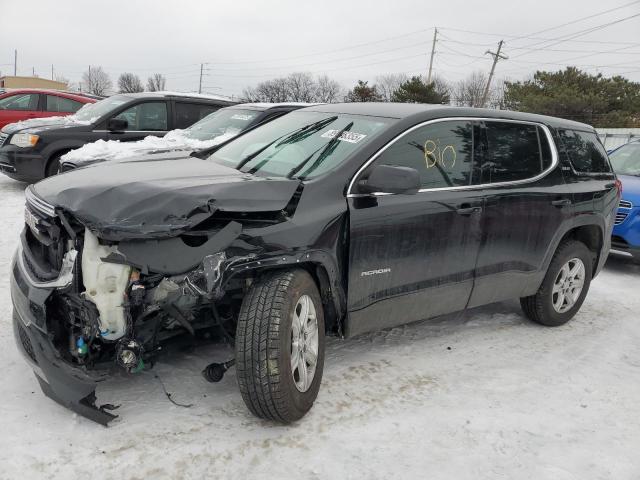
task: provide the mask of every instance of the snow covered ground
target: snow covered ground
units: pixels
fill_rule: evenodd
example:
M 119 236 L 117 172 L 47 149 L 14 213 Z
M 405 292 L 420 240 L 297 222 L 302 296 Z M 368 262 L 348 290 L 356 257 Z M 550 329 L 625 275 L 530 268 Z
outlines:
M 253 418 L 242 403 L 232 370 L 220 384 L 206 384 L 198 373 L 208 362 L 230 358 L 229 347 L 216 346 L 162 360 L 155 369 L 129 378 L 119 378 L 97 389 L 99 401 L 120 404 L 119 419 L 107 429 L 76 415 L 44 397 L 32 373 L 14 346 L 11 329 L 8 266 L 22 225 L 23 185 L 0 176 L 0 217 L 3 221 L 0 249 L 0 374 L 0 479 L 50 478 L 135 479 L 267 478 L 372 479 L 576 479 L 639 479 L 640 471 L 640 268 L 623 259 L 610 258 L 604 271 L 595 281 L 580 314 L 566 326 L 550 329 L 530 323 L 521 315 L 517 302 L 509 302 L 349 340 L 330 339 L 322 387 L 316 404 L 305 418 L 293 426 L 278 426 Z M 191 408 L 176 407 L 163 395 L 161 380 L 177 402 L 194 404 Z

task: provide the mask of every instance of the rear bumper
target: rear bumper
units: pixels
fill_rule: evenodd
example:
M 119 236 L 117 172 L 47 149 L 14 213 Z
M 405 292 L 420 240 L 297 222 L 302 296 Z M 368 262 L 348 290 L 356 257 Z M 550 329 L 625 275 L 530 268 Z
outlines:
M 41 283 L 33 281 L 18 258 L 21 253 L 19 249 L 12 262 L 10 283 L 13 308 L 13 325 L 15 340 L 18 348 L 32 367 L 43 391 L 48 397 L 79 414 L 103 425 L 107 425 L 116 416 L 95 405 L 95 391 L 97 383 L 107 378 L 109 372 L 101 371 L 89 371 L 79 366 L 71 364 L 62 359 L 52 342 L 52 336 L 46 332 L 46 301 L 55 288 L 46 288 Z
M 4 145 L 0 150 L 0 172 L 16 180 L 32 183 L 40 180 L 44 178 L 46 159 L 39 153 L 30 148 L 22 148 L 11 145 Z

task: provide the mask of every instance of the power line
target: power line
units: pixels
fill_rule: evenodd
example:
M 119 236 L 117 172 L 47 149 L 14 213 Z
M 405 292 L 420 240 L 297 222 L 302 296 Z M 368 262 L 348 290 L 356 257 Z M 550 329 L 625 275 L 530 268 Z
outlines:
M 534 48 L 527 52 L 522 53 L 512 58 L 517 58 L 521 56 L 529 54 L 536 51 L 542 50 L 573 39 L 578 37 L 583 36 L 608 27 L 640 16 L 640 12 L 633 15 L 625 17 L 609 22 L 563 36 L 557 37 L 550 41 L 555 42 L 538 48 Z M 530 48 L 544 43 L 548 43 L 548 41 L 543 41 L 524 46 Z
M 571 21 L 552 27 L 541 30 L 528 34 L 529 35 L 535 35 L 557 29 L 577 23 L 600 16 L 604 15 L 608 13 L 622 9 L 630 6 L 636 4 L 640 3 L 640 0 L 635 0 L 620 6 L 609 9 L 584 17 Z M 525 38 L 524 37 L 519 38 Z

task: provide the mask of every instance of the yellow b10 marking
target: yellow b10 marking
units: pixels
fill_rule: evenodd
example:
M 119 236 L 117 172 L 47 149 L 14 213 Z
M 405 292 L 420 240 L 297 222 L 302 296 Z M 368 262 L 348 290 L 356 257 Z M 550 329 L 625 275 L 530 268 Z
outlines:
M 424 153 L 426 165 L 427 168 L 432 168 L 439 162 L 443 168 L 454 168 L 457 158 L 457 153 L 453 145 L 447 145 L 442 148 L 440 144 L 440 139 L 433 140 L 429 139 L 424 144 Z

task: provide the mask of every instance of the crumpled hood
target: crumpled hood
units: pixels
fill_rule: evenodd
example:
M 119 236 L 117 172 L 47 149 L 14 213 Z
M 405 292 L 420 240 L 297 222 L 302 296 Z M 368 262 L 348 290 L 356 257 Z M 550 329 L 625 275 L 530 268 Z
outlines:
M 216 211 L 247 212 L 277 212 L 285 208 L 299 185 L 299 180 L 280 178 L 266 178 L 243 173 L 225 166 L 192 157 L 177 159 L 107 163 L 73 171 L 46 179 L 32 186 L 33 193 L 44 201 L 71 214 L 102 238 L 112 240 L 175 236 L 202 222 Z
M 103 163 L 108 162 L 111 164 L 139 161 L 151 161 L 172 159 L 183 160 L 189 157 L 191 150 L 185 148 L 183 149 L 157 150 L 158 151 L 139 152 L 129 157 L 121 159 L 93 158 L 68 160 L 63 157 L 61 160 L 61 165 L 73 165 L 74 167 L 81 168 Z

